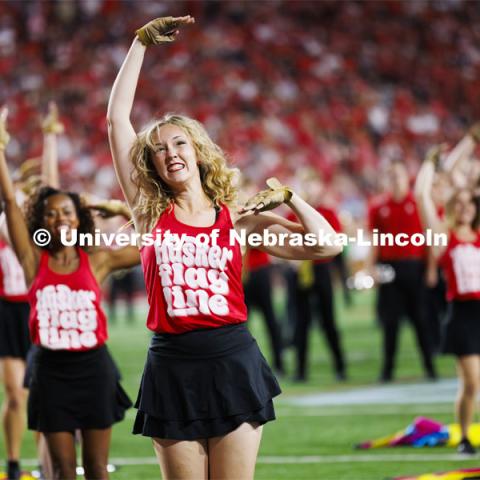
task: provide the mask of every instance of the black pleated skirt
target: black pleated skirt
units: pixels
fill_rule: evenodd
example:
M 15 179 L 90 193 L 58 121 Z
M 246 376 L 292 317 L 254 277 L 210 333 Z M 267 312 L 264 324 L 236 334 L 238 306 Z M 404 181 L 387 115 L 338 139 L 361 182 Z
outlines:
M 119 374 L 106 346 L 82 352 L 54 351 L 43 348 L 39 348 L 32 358 L 29 383 L 30 391 L 28 403 L 28 429 L 44 432 L 72 432 L 78 429 L 105 429 L 122 420 L 126 411 L 132 404 L 119 382 Z
M 442 349 L 443 353 L 452 354 L 458 357 L 468 355 L 480 355 L 480 300 L 468 300 L 466 301 L 454 301 L 449 303 L 448 308 L 447 321 L 443 333 Z
M 217 328 L 197 330 L 177 335 L 165 334 L 154 334 L 148 353 L 137 400 L 135 406 L 138 410 L 132 433 L 165 439 L 190 440 L 209 438 L 224 435 L 234 430 L 244 422 L 253 422 L 262 424 L 275 419 L 272 398 L 281 393 L 278 383 L 245 323 Z
M 26 359 L 28 351 L 31 345 L 29 331 L 29 304 L 25 302 L 11 302 L 0 298 L 0 358 L 7 357 Z

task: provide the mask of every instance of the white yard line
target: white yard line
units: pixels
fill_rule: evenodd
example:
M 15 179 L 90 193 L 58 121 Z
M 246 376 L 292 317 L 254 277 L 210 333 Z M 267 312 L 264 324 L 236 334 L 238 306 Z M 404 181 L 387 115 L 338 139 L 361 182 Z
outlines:
M 445 379 L 440 381 L 415 384 L 392 384 L 358 388 L 337 392 L 328 392 L 291 396 L 280 397 L 277 403 L 278 406 L 317 407 L 325 407 L 330 406 L 335 407 L 351 405 L 382 405 L 437 404 L 453 402 L 456 396 L 458 382 L 454 379 Z
M 480 458 L 475 456 L 472 458 L 453 453 L 445 454 L 400 454 L 369 454 L 347 455 L 326 455 L 304 456 L 260 456 L 257 463 L 266 464 L 308 464 L 331 463 L 362 463 L 379 462 L 384 463 L 397 462 L 437 462 L 456 461 L 480 463 Z M 110 458 L 109 463 L 118 466 L 128 466 L 157 465 L 157 459 L 154 457 L 121 457 L 117 458 Z M 26 459 L 21 461 L 22 465 L 29 466 L 35 466 L 39 463 L 37 459 Z

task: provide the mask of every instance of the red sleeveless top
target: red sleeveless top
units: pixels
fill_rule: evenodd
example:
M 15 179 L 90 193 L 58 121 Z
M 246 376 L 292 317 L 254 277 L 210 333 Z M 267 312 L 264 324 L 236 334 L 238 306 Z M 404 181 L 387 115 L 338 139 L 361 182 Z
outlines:
M 447 286 L 447 300 L 465 300 L 480 299 L 480 235 L 478 232 L 476 238 L 473 242 L 465 242 L 458 239 L 452 231 L 451 233 L 448 245 L 440 260 L 440 265 L 444 270 Z
M 101 307 L 101 290 L 91 270 L 89 261 L 88 254 L 81 249 L 77 249 L 79 257 L 79 266 L 76 271 L 68 274 L 62 274 L 52 271 L 48 266 L 49 255 L 45 252 L 42 253 L 38 272 L 29 290 L 29 300 L 31 308 L 29 323 L 32 342 L 43 347 L 54 350 L 84 351 L 100 347 L 108 339 L 106 317 Z
M 152 233 L 155 243 L 149 246 L 143 246 L 140 250 L 149 306 L 147 328 L 158 333 L 172 333 L 176 334 L 202 328 L 213 328 L 247 321 L 247 314 L 241 280 L 242 259 L 240 246 L 237 241 L 230 242 L 230 232 L 234 229 L 227 206 L 222 206 L 212 227 L 195 227 L 184 224 L 176 219 L 173 207 L 167 209 L 160 217 Z M 167 238 L 168 234 L 180 239 L 179 243 Z
M 23 269 L 20 264 L 12 248 L 5 241 L 0 241 L 0 275 L 2 278 L 2 287 L 0 291 L 0 297 L 8 301 L 15 302 L 27 302 L 28 298 L 27 294 L 28 292 L 26 285 Z

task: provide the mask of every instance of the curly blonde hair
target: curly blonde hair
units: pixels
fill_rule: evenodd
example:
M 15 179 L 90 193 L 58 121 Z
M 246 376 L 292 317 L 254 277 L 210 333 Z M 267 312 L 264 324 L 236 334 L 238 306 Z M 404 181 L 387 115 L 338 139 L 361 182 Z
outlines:
M 154 151 L 154 137 L 162 126 L 169 124 L 179 127 L 189 136 L 195 151 L 199 163 L 200 177 L 205 194 L 218 206 L 222 203 L 232 207 L 235 203 L 237 197 L 236 178 L 239 170 L 227 167 L 225 154 L 219 146 L 214 143 L 201 123 L 191 118 L 176 114 L 166 114 L 165 116 L 151 123 L 138 133 L 137 138 L 130 151 L 130 158 L 133 164 L 132 180 L 138 188 L 138 201 L 135 208 L 134 213 L 147 219 L 148 226 L 153 228 L 153 223 L 174 202 L 174 193 L 160 177 L 154 165 L 152 156 Z

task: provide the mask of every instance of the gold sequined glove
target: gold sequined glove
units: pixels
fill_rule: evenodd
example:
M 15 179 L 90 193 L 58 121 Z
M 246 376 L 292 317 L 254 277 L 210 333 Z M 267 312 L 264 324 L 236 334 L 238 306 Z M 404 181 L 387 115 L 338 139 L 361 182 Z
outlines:
M 0 151 L 4 151 L 9 142 L 10 138 L 10 136 L 6 128 L 6 124 L 8 113 L 8 109 L 4 106 L 0 111 Z
M 59 119 L 58 112 L 58 108 L 55 102 L 50 102 L 49 104 L 48 113 L 42 121 L 42 129 L 43 133 L 48 134 L 62 134 L 64 131 L 64 126 Z
M 435 170 L 437 170 L 440 162 L 441 156 L 441 154 L 445 151 L 446 147 L 446 144 L 440 144 L 430 147 L 426 154 L 424 162 L 432 162 L 435 168 Z
M 178 27 L 195 22 L 194 18 L 189 15 L 182 17 L 163 17 L 154 19 L 139 29 L 135 32 L 142 44 L 146 46 L 174 41 L 179 32 Z
M 283 203 L 287 202 L 291 199 L 293 192 L 290 187 L 284 186 L 275 178 L 273 177 L 265 181 L 270 188 L 267 190 L 261 191 L 247 201 L 242 209 L 239 213 L 245 213 L 252 210 L 255 213 L 274 209 Z
M 468 132 L 471 137 L 473 138 L 476 143 L 480 143 L 480 122 L 476 122 L 472 127 L 471 126 Z
M 132 218 L 131 217 L 131 213 L 129 209 L 125 203 L 119 200 L 106 200 L 87 205 L 89 206 L 87 208 L 98 211 L 100 216 L 103 218 L 111 218 L 117 216 L 123 216 L 128 219 Z

